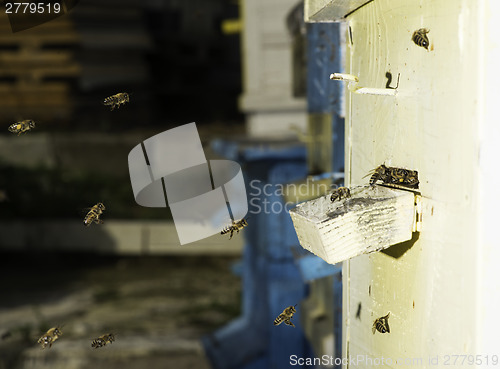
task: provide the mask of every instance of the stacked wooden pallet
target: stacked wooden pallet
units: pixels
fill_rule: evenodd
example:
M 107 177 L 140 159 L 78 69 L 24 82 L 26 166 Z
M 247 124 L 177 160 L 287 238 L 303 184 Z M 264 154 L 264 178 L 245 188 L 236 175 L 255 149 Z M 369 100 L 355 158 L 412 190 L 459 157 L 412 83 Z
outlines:
M 5 13 L 0 13 L 0 120 L 31 119 L 45 121 L 56 119 L 64 119 L 70 116 L 72 109 L 72 82 L 80 76 L 81 69 L 74 57 L 75 52 L 74 48 L 80 41 L 69 17 L 64 15 L 48 22 L 20 32 L 13 33 L 8 17 Z

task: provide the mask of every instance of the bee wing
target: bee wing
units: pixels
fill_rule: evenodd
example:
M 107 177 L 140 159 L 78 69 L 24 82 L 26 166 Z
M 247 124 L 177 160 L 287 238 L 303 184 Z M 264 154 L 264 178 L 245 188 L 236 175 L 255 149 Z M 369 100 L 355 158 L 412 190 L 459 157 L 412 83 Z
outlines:
M 79 214 L 84 216 L 88 214 L 92 208 L 93 207 L 88 207 L 84 208 L 78 208 L 78 212 Z
M 63 328 L 65 327 L 66 323 L 61 323 L 63 324 L 58 324 L 54 326 L 53 326 L 48 330 L 44 333 L 49 333 L 47 332 L 53 329 L 57 329 L 60 333 L 59 336 L 62 335 L 63 335 Z
M 384 325 L 386 329 L 387 333 L 390 333 L 390 329 L 388 321 L 390 315 L 390 311 L 384 318 Z
M 101 203 L 103 202 L 100 202 L 96 203 L 96 205 L 88 207 L 80 208 L 78 208 L 78 210 L 81 214 L 85 214 L 85 215 L 89 213 L 97 204 Z M 103 210 L 107 210 L 106 208 Z

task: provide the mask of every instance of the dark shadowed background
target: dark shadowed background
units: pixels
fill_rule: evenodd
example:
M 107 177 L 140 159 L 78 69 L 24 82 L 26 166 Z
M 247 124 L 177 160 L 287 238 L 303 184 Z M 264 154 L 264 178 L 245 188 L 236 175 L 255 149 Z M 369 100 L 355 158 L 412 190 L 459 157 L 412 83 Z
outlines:
M 229 271 L 239 252 L 226 255 L 169 256 L 151 253 L 124 254 L 112 249 L 100 250 L 98 245 L 89 245 L 89 251 L 47 246 L 45 240 L 72 239 L 81 243 L 86 231 L 99 236 L 99 226 L 93 225 L 87 229 L 82 224 L 85 209 L 100 201 L 106 205 L 105 221 L 145 222 L 171 220 L 170 210 L 143 208 L 135 203 L 129 178 L 127 157 L 130 150 L 146 138 L 182 124 L 196 122 L 208 159 L 212 154 L 208 144 L 212 138 L 244 133 L 243 116 L 238 110 L 237 100 L 241 92 L 240 37 L 238 33 L 223 33 L 222 21 L 239 18 L 238 2 L 226 0 L 105 0 L 81 0 L 68 14 L 41 25 L 14 33 L 3 9 L 0 15 L 0 213 L 2 232 L 0 241 L 0 369 L 45 368 L 209 368 L 198 339 L 240 314 L 240 280 Z M 52 326 L 60 326 L 64 335 L 49 349 L 42 350 L 35 341 Z M 120 92 L 129 92 L 130 102 L 112 111 L 102 104 L 103 98 Z M 13 122 L 33 118 L 37 127 L 19 137 L 6 130 Z M 113 344 L 97 350 L 90 348 L 91 340 L 111 331 L 117 335 Z M 63 236 L 65 224 L 81 224 L 81 232 Z

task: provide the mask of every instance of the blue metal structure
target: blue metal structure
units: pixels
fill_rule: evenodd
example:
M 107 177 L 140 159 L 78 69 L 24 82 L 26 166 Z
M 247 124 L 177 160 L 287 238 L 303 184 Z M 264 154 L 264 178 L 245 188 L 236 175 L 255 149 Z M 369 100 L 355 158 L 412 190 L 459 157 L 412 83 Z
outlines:
M 308 113 L 313 114 L 326 114 L 331 115 L 332 131 L 333 164 L 331 170 L 334 173 L 344 173 L 344 168 L 344 103 L 343 84 L 339 83 L 332 83 L 329 77 L 331 73 L 343 71 L 340 39 L 340 23 L 306 23 L 307 50 L 307 97 Z
M 239 161 L 243 167 L 249 200 L 249 224 L 244 233 L 245 241 L 242 268 L 243 290 L 242 316 L 210 335 L 203 337 L 202 341 L 206 352 L 214 368 L 221 369 L 244 368 L 242 369 L 265 368 L 279 369 L 289 365 L 291 355 L 302 357 L 312 355 L 300 324 L 300 309 L 293 318 L 295 328 L 282 324 L 278 326 L 273 326 L 273 320 L 288 306 L 297 304 L 305 297 L 307 287 L 295 262 L 291 250 L 298 242 L 290 217 L 283 201 L 281 185 L 304 178 L 307 174 L 305 159 L 305 148 L 298 143 L 282 146 L 259 142 L 254 145 L 234 142 L 215 141 L 212 148 L 229 159 Z
M 343 185 L 344 159 L 344 142 L 345 138 L 344 119 L 343 84 L 332 82 L 329 77 L 332 72 L 342 72 L 341 33 L 341 23 L 306 23 L 307 51 L 307 102 L 309 114 L 322 114 L 330 117 L 332 126 L 332 166 L 330 175 L 334 184 Z M 330 275 L 334 275 L 332 288 L 334 301 L 333 319 L 334 323 L 333 329 L 336 343 L 335 352 L 335 357 L 341 357 L 342 347 L 342 294 L 341 265 L 333 266 L 314 256 L 311 255 L 298 259 L 305 279 L 310 281 Z

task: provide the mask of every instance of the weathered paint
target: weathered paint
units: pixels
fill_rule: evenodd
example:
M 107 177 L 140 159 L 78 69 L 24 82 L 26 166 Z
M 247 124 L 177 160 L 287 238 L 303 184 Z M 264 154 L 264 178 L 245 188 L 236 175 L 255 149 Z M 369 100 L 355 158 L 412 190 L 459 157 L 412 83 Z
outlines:
M 301 245 L 305 249 L 315 254 L 331 264 L 335 264 L 360 255 L 382 250 L 412 238 L 412 232 L 415 228 L 415 196 L 413 192 L 388 188 L 376 185 L 372 187 L 367 185 L 350 189 L 350 197 L 332 202 L 329 194 L 300 204 L 289 211 Z

